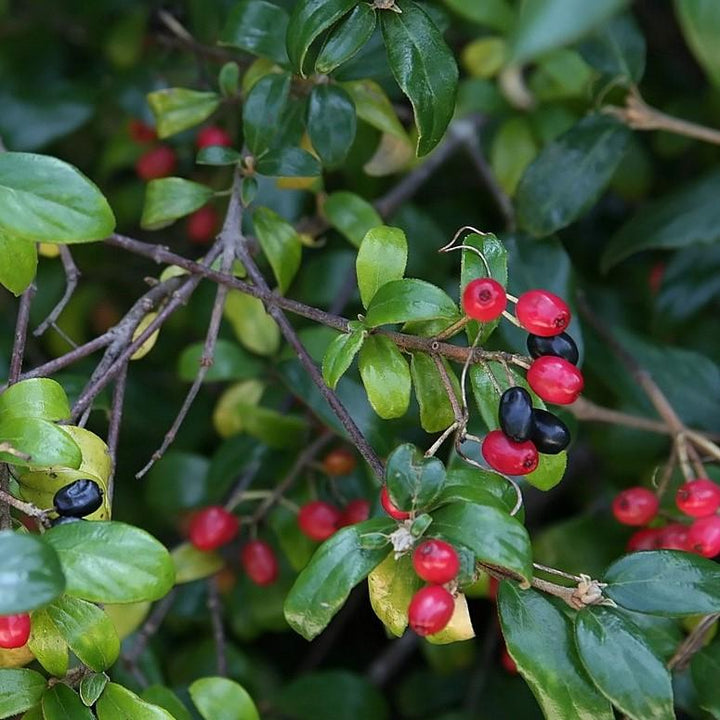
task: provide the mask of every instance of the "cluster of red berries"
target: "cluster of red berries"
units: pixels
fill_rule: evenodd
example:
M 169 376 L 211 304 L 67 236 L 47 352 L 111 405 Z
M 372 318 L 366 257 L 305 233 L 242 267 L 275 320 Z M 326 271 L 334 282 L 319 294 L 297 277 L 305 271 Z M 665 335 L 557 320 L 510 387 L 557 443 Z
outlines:
M 0 648 L 7 649 L 14 649 L 22 647 L 26 644 L 29 638 L 31 630 L 31 624 L 30 615 L 25 613 L 0 616 Z
M 318 500 L 307 503 L 301 507 L 298 516 L 298 525 L 302 533 L 311 539 L 317 541 L 324 541 L 333 535 L 338 529 L 358 523 L 368 519 L 370 511 L 370 502 L 359 497 L 349 502 L 342 510 L 328 502 Z
M 646 527 L 658 516 L 659 500 L 655 493 L 644 487 L 634 487 L 621 491 L 613 500 L 612 508 L 615 518 L 622 524 L 641 527 L 630 539 L 627 546 L 628 551 L 659 549 L 672 549 L 693 552 L 710 559 L 720 553 L 720 516 L 716 514 L 720 506 L 720 486 L 707 478 L 697 478 L 684 483 L 677 491 L 675 499 L 676 505 L 682 514 L 693 519 L 691 523 L 672 522 L 660 527 Z
M 529 290 L 516 300 L 515 317 L 518 324 L 529 333 L 527 347 L 533 361 L 527 372 L 527 383 L 539 397 L 548 402 L 560 405 L 570 404 L 576 400 L 584 385 L 583 375 L 576 366 L 579 356 L 576 344 L 565 331 L 571 319 L 570 309 L 561 298 L 545 290 Z M 557 454 L 569 446 L 570 436 L 568 428 L 557 416 L 543 409 L 533 408 L 531 396 L 524 388 L 517 386 L 505 391 L 500 399 L 499 412 L 500 430 L 491 431 L 484 439 L 482 447 L 483 457 L 493 469 L 506 474 L 523 475 L 535 471 L 539 460 L 538 453 Z M 483 323 L 498 319 L 505 311 L 509 297 L 502 285 L 492 278 L 478 278 L 468 283 L 463 292 L 463 307 L 467 316 Z

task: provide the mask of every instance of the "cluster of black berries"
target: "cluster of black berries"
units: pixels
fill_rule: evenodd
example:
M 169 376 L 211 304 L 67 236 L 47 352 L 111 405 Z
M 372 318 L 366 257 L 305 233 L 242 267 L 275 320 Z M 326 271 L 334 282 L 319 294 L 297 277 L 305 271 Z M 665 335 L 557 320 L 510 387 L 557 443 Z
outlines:
M 103 500 L 103 492 L 99 485 L 91 479 L 79 479 L 58 490 L 53 499 L 54 508 L 59 516 L 50 522 L 54 526 L 79 521 L 99 509 Z

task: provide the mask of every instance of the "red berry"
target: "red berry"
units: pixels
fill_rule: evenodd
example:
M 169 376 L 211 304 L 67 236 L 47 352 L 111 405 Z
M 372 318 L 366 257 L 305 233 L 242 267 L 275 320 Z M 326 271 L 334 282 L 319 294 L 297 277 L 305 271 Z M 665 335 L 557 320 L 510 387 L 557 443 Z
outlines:
M 661 549 L 688 550 L 688 537 L 689 527 L 680 523 L 671 523 L 660 530 L 657 539 L 656 548 Z
M 569 307 L 563 299 L 545 290 L 530 290 L 519 297 L 516 306 L 516 316 L 522 327 L 530 333 L 544 337 L 554 336 L 564 331 L 570 322 L 571 314 Z
M 198 149 L 211 146 L 232 146 L 233 142 L 229 134 L 222 128 L 215 126 L 208 126 L 201 129 L 196 136 L 196 145 Z
M 681 512 L 692 517 L 703 517 L 714 514 L 720 506 L 720 486 L 706 478 L 699 478 L 682 484 L 676 494 L 676 503 Z
M 188 237 L 192 242 L 200 244 L 205 243 L 211 240 L 216 236 L 219 226 L 219 216 L 214 206 L 206 205 L 190 215 L 187 220 L 187 233 Z
M 494 469 L 502 473 L 512 475 L 525 475 L 535 470 L 538 464 L 538 453 L 532 441 L 515 442 L 509 438 L 500 430 L 493 430 L 485 436 L 482 446 L 482 454 L 487 463 Z
M 19 648 L 25 645 L 29 639 L 31 628 L 30 616 L 26 613 L 22 614 L 0 616 L 0 648 L 9 649 Z
M 192 516 L 189 526 L 189 538 L 192 544 L 197 548 L 204 551 L 214 550 L 232 541 L 239 529 L 239 521 L 237 517 L 220 506 L 211 506 L 202 509 Z
M 357 463 L 355 456 L 348 448 L 340 447 L 329 452 L 322 461 L 322 466 L 325 473 L 331 476 L 342 476 L 350 474 L 355 468 Z
M 417 635 L 424 636 L 435 634 L 445 628 L 449 622 L 454 612 L 454 597 L 443 587 L 436 584 L 419 589 L 413 597 L 408 608 L 408 616 L 410 627 Z
M 412 560 L 415 571 L 420 578 L 430 583 L 440 585 L 447 583 L 454 579 L 458 574 L 460 567 L 459 557 L 454 547 L 446 542 L 436 539 L 430 539 L 420 543 L 414 550 Z
M 405 520 L 411 517 L 411 512 L 402 511 L 393 504 L 389 496 L 386 486 L 381 489 L 380 497 L 381 505 L 388 515 L 397 520 Z
M 615 517 L 622 524 L 634 526 L 643 526 L 653 519 L 657 513 L 659 506 L 659 501 L 656 495 L 648 489 L 643 487 L 633 487 L 622 491 L 613 499 L 612 510 Z
M 339 524 L 340 527 L 353 525 L 368 519 L 370 514 L 370 502 L 364 499 L 355 499 L 348 503 L 342 512 Z
M 505 309 L 507 304 L 506 292 L 502 285 L 492 278 L 477 278 L 468 283 L 463 292 L 463 308 L 466 315 L 482 322 L 488 322 L 497 319 Z
M 501 664 L 505 671 L 511 674 L 515 675 L 519 673 L 517 666 L 515 662 L 510 655 L 506 647 L 503 647 L 501 654 L 500 659 Z
M 534 360 L 527 373 L 527 381 L 534 392 L 545 401 L 556 404 L 563 405 L 573 403 L 584 388 L 584 380 L 581 371 L 573 364 L 562 358 L 548 355 L 540 357 Z
M 144 144 L 153 142 L 157 139 L 157 135 L 155 129 L 147 124 L 136 119 L 132 119 L 129 123 L 128 129 L 130 137 L 136 144 Z
M 338 528 L 341 516 L 340 511 L 332 505 L 323 501 L 313 501 L 301 507 L 298 517 L 298 523 L 301 531 L 308 537 L 317 541 L 323 541 L 330 537 Z
M 160 145 L 144 153 L 137 161 L 135 167 L 137 175 L 142 179 L 148 181 L 154 179 L 162 178 L 172 174 L 176 168 L 177 160 L 174 150 L 168 146 L 164 145 Z
M 714 557 L 720 553 L 720 516 L 714 515 L 696 519 L 689 528 L 687 542 L 688 543 L 687 550 L 701 555 L 710 558 Z
M 630 538 L 626 547 L 628 552 L 633 552 L 657 549 L 660 541 L 661 530 L 654 528 L 644 528 L 635 532 Z
M 241 551 L 241 564 L 244 570 L 252 582 L 260 586 L 265 586 L 274 583 L 278 575 L 278 563 L 273 548 L 266 542 L 262 540 L 251 540 L 245 544 Z

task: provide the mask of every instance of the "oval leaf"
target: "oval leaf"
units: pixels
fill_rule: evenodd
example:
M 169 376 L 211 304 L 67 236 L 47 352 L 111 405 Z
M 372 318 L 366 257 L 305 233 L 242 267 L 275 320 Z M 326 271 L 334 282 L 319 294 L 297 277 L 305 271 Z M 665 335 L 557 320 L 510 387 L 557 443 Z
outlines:
M 396 559 L 393 553 L 389 553 L 385 559 L 368 576 L 368 587 L 370 603 L 376 615 L 383 623 L 389 632 L 398 637 L 402 636 L 408 626 L 408 607 L 415 592 L 422 587 L 423 583 L 414 570 L 411 554 L 405 554 Z
M 6 718 L 22 712 L 39 704 L 47 685 L 46 680 L 40 673 L 26 669 L 0 669 L 0 717 Z
M 349 334 L 343 333 L 334 339 L 328 347 L 323 359 L 322 368 L 323 377 L 327 385 L 334 390 L 339 380 L 349 368 L 355 356 L 361 348 L 365 339 L 365 331 L 357 330 Z
M 287 12 L 282 8 L 265 0 L 243 0 L 234 5 L 222 32 L 219 44 L 233 46 L 255 55 L 266 58 L 282 65 L 288 62 L 285 41 L 289 17 Z
M 354 102 L 357 116 L 365 122 L 383 133 L 394 137 L 406 144 L 410 143 L 408 136 L 396 113 L 392 103 L 381 86 L 371 79 L 358 80 L 343 82 L 342 86 L 348 93 Z
M 146 702 L 124 687 L 115 683 L 108 683 L 96 705 L 97 720 L 175 720 L 171 714 L 164 709 Z
M 72 437 L 59 426 L 46 420 L 29 417 L 20 418 L 8 417 L 0 421 L 0 443 L 9 443 L 14 450 L 22 454 L 21 456 L 9 452 L 0 452 L 0 461 L 20 466 L 45 467 L 55 465 L 78 469 L 82 460 L 82 455 L 79 447 Z
M 370 38 L 375 28 L 376 22 L 376 11 L 371 5 L 364 3 L 359 3 L 348 16 L 336 25 L 329 34 L 319 54 L 315 64 L 316 73 L 328 74 L 353 57 L 365 44 Z
M 90 709 L 83 704 L 78 694 L 65 684 L 58 683 L 44 693 L 42 700 L 42 711 L 44 720 L 93 720 L 94 716 Z
M 383 419 L 402 417 L 407 411 L 410 399 L 411 381 L 410 371 L 407 362 L 395 344 L 388 337 L 371 335 L 366 338 L 359 352 L 358 361 L 361 378 L 373 410 Z
M 449 427 L 455 420 L 454 411 L 440 373 L 433 359 L 427 353 L 417 352 L 412 354 L 411 367 L 411 374 L 416 397 L 420 408 L 420 419 L 422 428 L 429 433 L 439 432 Z M 454 394 L 458 399 L 461 393 L 459 383 L 448 363 L 443 359 L 443 363 L 450 379 Z
M 321 84 L 314 87 L 310 95 L 308 109 L 307 129 L 313 147 L 326 167 L 333 168 L 340 166 L 346 157 L 355 138 L 357 121 L 354 104 L 347 92 L 338 85 Z
M 82 680 L 79 689 L 79 693 L 82 701 L 86 706 L 90 707 L 95 704 L 107 685 L 108 681 L 108 677 L 103 673 L 97 673 L 86 676 Z
M 451 321 L 458 319 L 459 315 L 456 305 L 448 295 L 438 287 L 422 280 L 406 278 L 387 282 L 378 289 L 368 306 L 365 320 L 369 327 L 413 321 L 423 321 L 439 319 Z
M 64 677 L 68 670 L 69 662 L 68 646 L 55 624 L 48 615 L 46 608 L 34 611 L 32 618 L 31 636 L 28 641 L 28 645 L 37 660 L 48 673 L 57 677 Z
M 304 149 L 296 147 L 284 147 L 267 151 L 257 161 L 257 173 L 272 177 L 314 177 L 321 174 L 321 166 L 316 157 Z
M 230 322 L 239 341 L 249 350 L 260 355 L 272 355 L 278 350 L 280 343 L 280 330 L 271 316 L 267 313 L 261 300 L 239 291 L 232 290 L 228 293 L 224 309 L 224 315 Z
M 168 226 L 177 219 L 193 212 L 204 206 L 213 195 L 213 191 L 205 185 L 176 177 L 171 177 L 152 180 L 147 185 L 144 205 L 140 224 L 144 229 L 153 230 Z
M 674 5 L 676 14 L 686 41 L 692 52 L 715 86 L 720 86 L 720 46 L 717 41 L 720 34 L 720 5 L 712 0 L 675 0 Z
M 205 720 L 260 720 L 260 716 L 252 699 L 244 688 L 231 680 L 219 677 L 211 677 L 198 680 L 192 683 L 189 688 L 190 695 L 194 703 Z
M 385 478 L 389 495 L 393 503 L 402 510 L 421 510 L 429 506 L 442 490 L 445 480 L 445 469 L 443 463 L 436 457 L 425 457 L 420 449 L 411 444 L 403 444 L 396 448 L 387 459 L 385 470 Z
M 175 580 L 176 584 L 191 582 L 214 575 L 225 566 L 225 561 L 217 553 L 200 551 L 187 541 L 174 548 L 171 554 L 175 569 Z
M 35 243 L 27 239 L 0 229 L 0 283 L 16 296 L 21 295 L 31 283 L 35 277 L 37 266 L 37 251 Z
M 169 88 L 152 92 L 147 95 L 147 101 L 155 117 L 158 136 L 162 139 L 198 125 L 210 116 L 218 108 L 220 101 L 220 97 L 217 93 L 180 88 Z
M 264 207 L 260 207 L 253 213 L 253 224 L 256 235 L 262 249 L 270 264 L 278 283 L 280 293 L 284 293 L 288 289 L 300 266 L 301 260 L 302 244 L 299 236 L 293 227 L 274 211 Z
M 250 150 L 256 155 L 261 155 L 270 147 L 278 131 L 279 120 L 287 105 L 290 87 L 291 77 L 289 73 L 270 73 L 261 79 L 253 86 L 246 99 L 243 108 L 243 126 L 245 141 Z
M 328 196 L 323 205 L 322 211 L 329 223 L 349 240 L 355 247 L 360 247 L 362 241 L 369 230 L 378 226 L 382 225 L 382 219 L 373 206 L 361 197 L 353 193 L 345 191 L 338 191 Z
M 401 279 L 404 274 L 407 262 L 408 252 L 408 246 L 405 234 L 401 229 L 387 226 L 381 226 L 369 229 L 363 238 L 359 249 L 356 261 L 356 271 L 358 284 L 362 301 L 365 307 L 369 306 L 378 289 L 388 282 Z
M 25 417 L 41 418 L 50 421 L 66 420 L 70 419 L 70 405 L 64 389 L 59 383 L 49 378 L 33 378 L 16 383 L 7 388 L 0 396 L 0 420 L 12 417 L 18 418 Z

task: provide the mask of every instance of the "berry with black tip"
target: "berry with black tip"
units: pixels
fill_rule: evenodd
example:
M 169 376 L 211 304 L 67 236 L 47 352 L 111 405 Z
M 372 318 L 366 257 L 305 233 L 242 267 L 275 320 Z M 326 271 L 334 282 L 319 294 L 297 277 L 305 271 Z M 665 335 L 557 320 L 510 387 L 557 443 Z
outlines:
M 676 494 L 676 504 L 680 511 L 691 517 L 703 517 L 714 514 L 720 507 L 720 486 L 707 478 L 697 478 L 681 485 Z
M 436 539 L 429 539 L 422 542 L 415 548 L 412 558 L 413 566 L 417 575 L 425 581 L 433 584 L 442 585 L 451 581 L 457 576 L 460 568 L 460 562 L 457 552 L 453 546 L 446 542 Z
M 14 649 L 22 647 L 26 644 L 30 636 L 31 626 L 30 616 L 26 613 L 0 616 L 0 648 L 7 649 Z
M 267 542 L 258 539 L 251 540 L 245 544 L 241 551 L 241 564 L 244 570 L 252 582 L 259 586 L 265 586 L 273 584 L 276 580 L 278 576 L 278 562 L 273 548 Z
M 487 434 L 483 441 L 481 450 L 484 458 L 491 467 L 501 473 L 512 475 L 527 475 L 536 469 L 539 461 L 537 450 L 531 441 L 517 443 L 510 439 L 500 430 L 494 430 Z
M 324 541 L 334 534 L 338 528 L 341 517 L 340 511 L 334 506 L 329 503 L 322 501 L 312 501 L 301 507 L 298 517 L 298 524 L 301 532 L 313 540 L 318 541 Z
M 452 617 L 454 610 L 454 599 L 450 592 L 440 585 L 430 585 L 417 591 L 411 600 L 408 610 L 408 618 L 411 629 L 417 634 L 421 636 L 433 635 L 446 627 Z
M 533 412 L 531 395 L 524 388 L 517 386 L 505 390 L 500 399 L 498 413 L 499 424 L 504 434 L 516 442 L 524 442 L 530 439 L 532 428 L 532 416 Z
M 569 307 L 561 298 L 547 290 L 529 290 L 518 298 L 515 312 L 520 325 L 527 331 L 535 335 L 546 337 L 554 336 L 563 332 L 570 322 L 571 314 Z
M 193 515 L 189 525 L 189 540 L 198 550 L 206 551 L 214 550 L 232 541 L 238 533 L 240 524 L 238 518 L 221 506 L 209 506 L 199 511 Z
M 527 373 L 527 381 L 533 391 L 542 399 L 553 404 L 564 405 L 573 403 L 582 391 L 584 386 L 584 380 L 582 374 L 578 368 L 562 358 L 553 356 L 543 356 L 534 360 Z
M 380 493 L 380 498 L 381 504 L 386 513 L 395 520 L 405 520 L 411 517 L 411 513 L 401 510 L 395 506 L 389 496 L 386 486 L 383 486 Z
M 532 410 L 532 425 L 530 439 L 541 454 L 558 454 L 567 448 L 571 439 L 570 432 L 566 424 L 554 414 L 538 407 Z
M 714 515 L 709 516 L 696 519 L 689 528 L 687 540 L 687 549 L 700 555 L 709 558 L 714 557 L 720 553 L 720 516 Z
M 465 314 L 474 319 L 483 322 L 489 322 L 498 318 L 506 308 L 507 302 L 506 292 L 500 283 L 491 278 L 478 278 L 469 282 L 464 289 L 462 301 Z
M 103 492 L 98 483 L 91 479 L 78 479 L 57 491 L 53 499 L 54 507 L 59 515 L 81 518 L 91 514 L 101 507 L 103 500 Z
M 655 517 L 659 508 L 659 501 L 656 495 L 650 490 L 644 487 L 636 486 L 622 491 L 613 499 L 612 510 L 615 517 L 622 524 L 633 526 L 644 526 Z
M 529 334 L 526 343 L 529 354 L 534 358 L 550 355 L 560 357 L 575 365 L 576 365 L 579 359 L 579 352 L 577 346 L 572 338 L 569 334 L 562 332 L 560 334 L 548 337 L 544 337 L 539 335 Z

